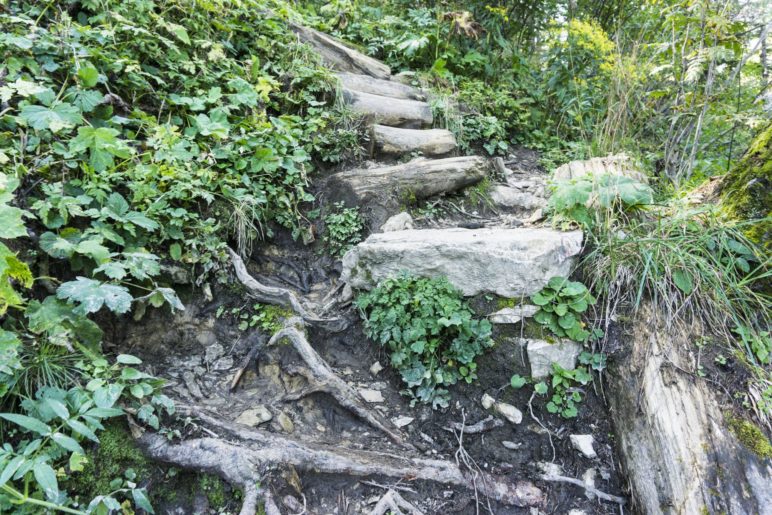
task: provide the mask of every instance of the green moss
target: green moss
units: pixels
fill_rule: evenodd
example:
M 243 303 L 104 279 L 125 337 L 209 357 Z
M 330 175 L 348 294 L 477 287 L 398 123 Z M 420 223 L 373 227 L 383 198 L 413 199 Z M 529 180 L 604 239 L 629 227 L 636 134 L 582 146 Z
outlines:
M 761 458 L 772 458 L 772 445 L 769 440 L 760 428 L 752 422 L 739 417 L 727 416 L 727 422 L 731 430 L 742 444 L 748 449 Z
M 203 475 L 199 477 L 198 483 L 200 490 L 206 494 L 210 507 L 211 508 L 217 511 L 225 507 L 228 501 L 228 494 L 225 483 L 219 477 L 211 475 Z
M 751 144 L 746 154 L 742 159 L 724 178 L 721 189 L 722 204 L 731 217 L 743 220 L 757 220 L 748 228 L 747 235 L 754 241 L 768 246 L 772 245 L 772 217 L 770 213 L 772 206 L 772 124 L 757 136 Z
M 153 463 L 144 456 L 135 443 L 125 423 L 121 420 L 107 424 L 105 430 L 99 433 L 100 444 L 94 446 L 87 450 L 88 463 L 84 467 L 83 471 L 73 473 L 67 482 L 67 489 L 78 494 L 81 498 L 87 502 L 97 495 L 104 494 L 113 490 L 110 484 L 113 480 L 124 478 L 127 470 L 132 469 L 140 480 L 146 478 L 152 473 Z

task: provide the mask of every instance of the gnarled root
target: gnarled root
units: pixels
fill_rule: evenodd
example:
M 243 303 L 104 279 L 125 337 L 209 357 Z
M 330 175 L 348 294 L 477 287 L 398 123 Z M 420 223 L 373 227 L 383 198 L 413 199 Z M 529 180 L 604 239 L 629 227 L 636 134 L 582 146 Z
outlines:
M 404 499 L 403 497 L 394 490 L 390 490 L 385 494 L 384 494 L 370 513 L 369 515 L 385 515 L 389 514 L 402 515 L 423 515 L 425 514 L 412 504 Z
M 286 396 L 285 401 L 317 391 L 329 394 L 343 407 L 349 410 L 372 426 L 386 433 L 392 441 L 403 446 L 411 447 L 389 422 L 377 413 L 367 408 L 360 396 L 355 390 L 333 372 L 329 366 L 310 345 L 302 331 L 303 323 L 301 319 L 293 317 L 285 321 L 284 328 L 275 334 L 268 342 L 268 347 L 285 337 L 290 342 L 308 368 L 301 371 L 309 382 L 310 388 L 302 391 L 298 394 Z
M 287 289 L 264 285 L 250 275 L 243 261 L 236 252 L 229 248 L 229 252 L 236 275 L 239 280 L 258 301 L 291 309 L 307 323 L 334 332 L 339 332 L 346 328 L 346 321 L 341 318 L 323 318 L 315 312 L 319 308 L 306 301 L 301 299 L 294 293 Z
M 476 487 L 481 494 L 506 504 L 517 506 L 533 506 L 543 504 L 543 493 L 529 482 L 512 483 L 505 478 L 479 472 L 475 479 L 456 464 L 449 461 L 406 457 L 378 452 L 353 450 L 308 443 L 219 420 L 202 412 L 193 412 L 204 424 L 227 435 L 237 443 L 209 437 L 198 438 L 175 443 L 160 435 L 147 432 L 139 438 L 139 443 L 149 457 L 179 466 L 216 474 L 232 484 L 245 489 L 245 501 L 255 502 L 262 496 L 265 501 L 266 492 L 249 490 L 275 465 L 285 464 L 309 471 L 357 476 L 382 476 L 431 481 L 472 489 Z

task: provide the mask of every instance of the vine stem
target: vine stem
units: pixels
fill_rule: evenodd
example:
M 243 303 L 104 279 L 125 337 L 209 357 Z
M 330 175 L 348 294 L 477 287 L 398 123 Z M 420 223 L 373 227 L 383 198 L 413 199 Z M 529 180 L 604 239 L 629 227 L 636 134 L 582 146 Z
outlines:
M 2 485 L 1 487 L 4 491 L 17 498 L 19 504 L 23 504 L 28 503 L 63 512 L 78 515 L 86 515 L 86 512 L 58 505 L 50 502 L 32 498 L 23 494 L 14 488 L 7 485 Z

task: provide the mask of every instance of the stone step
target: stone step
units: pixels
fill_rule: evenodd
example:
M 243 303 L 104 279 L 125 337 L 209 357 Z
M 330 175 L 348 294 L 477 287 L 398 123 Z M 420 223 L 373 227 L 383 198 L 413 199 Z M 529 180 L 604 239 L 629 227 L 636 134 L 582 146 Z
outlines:
M 371 155 L 399 156 L 415 152 L 419 152 L 426 156 L 433 157 L 445 155 L 457 149 L 457 144 L 454 134 L 444 129 L 428 129 L 424 130 L 399 128 L 376 124 L 371 129 Z
M 416 276 L 427 277 L 445 276 L 467 296 L 483 293 L 491 293 L 511 298 L 531 295 L 541 290 L 553 276 L 569 276 L 575 258 L 581 252 L 583 236 L 581 231 L 564 232 L 540 228 L 505 228 L 465 229 L 444 229 L 408 230 L 374 234 L 344 255 L 341 279 L 356 289 L 372 289 L 380 280 L 397 275 L 404 271 Z
M 337 74 L 343 87 L 350 90 L 395 98 L 418 100 L 426 100 L 426 95 L 418 89 L 408 85 L 395 81 L 376 78 L 368 75 L 342 72 Z
M 352 108 L 355 112 L 366 115 L 371 115 L 375 123 L 394 127 L 419 128 L 432 126 L 433 118 L 431 109 L 428 103 L 416 100 L 395 98 L 352 90 L 344 87 L 342 91 L 344 102 Z

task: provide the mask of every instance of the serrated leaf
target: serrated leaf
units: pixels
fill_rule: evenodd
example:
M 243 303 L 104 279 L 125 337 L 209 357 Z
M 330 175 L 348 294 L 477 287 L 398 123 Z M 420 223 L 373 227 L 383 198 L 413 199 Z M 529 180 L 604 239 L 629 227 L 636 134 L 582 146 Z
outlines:
M 534 391 L 538 394 L 543 395 L 547 393 L 548 389 L 547 385 L 543 382 L 540 382 L 535 385 L 534 386 Z
M 82 119 L 80 112 L 76 107 L 69 103 L 61 102 L 50 107 L 35 105 L 27 105 L 23 107 L 20 112 L 19 117 L 26 125 L 36 130 L 50 130 L 55 133 L 63 129 L 75 127 Z
M 89 113 L 102 103 L 104 97 L 99 91 L 78 89 L 72 95 L 71 99 L 73 104 L 85 113 Z
M 79 304 L 76 310 L 82 313 L 93 313 L 98 311 L 104 306 L 118 314 L 126 313 L 130 308 L 133 299 L 127 288 L 117 285 L 101 282 L 83 277 L 77 277 L 76 281 L 70 281 L 62 284 L 57 291 L 58 298 L 75 302 Z
M 101 172 L 114 165 L 114 157 L 125 159 L 131 156 L 131 148 L 127 145 L 125 141 L 118 139 L 119 131 L 111 128 L 103 127 L 96 128 L 92 127 L 79 127 L 77 136 L 70 140 L 69 147 L 71 153 L 78 154 L 88 150 L 89 154 L 89 161 L 91 165 L 96 171 Z

